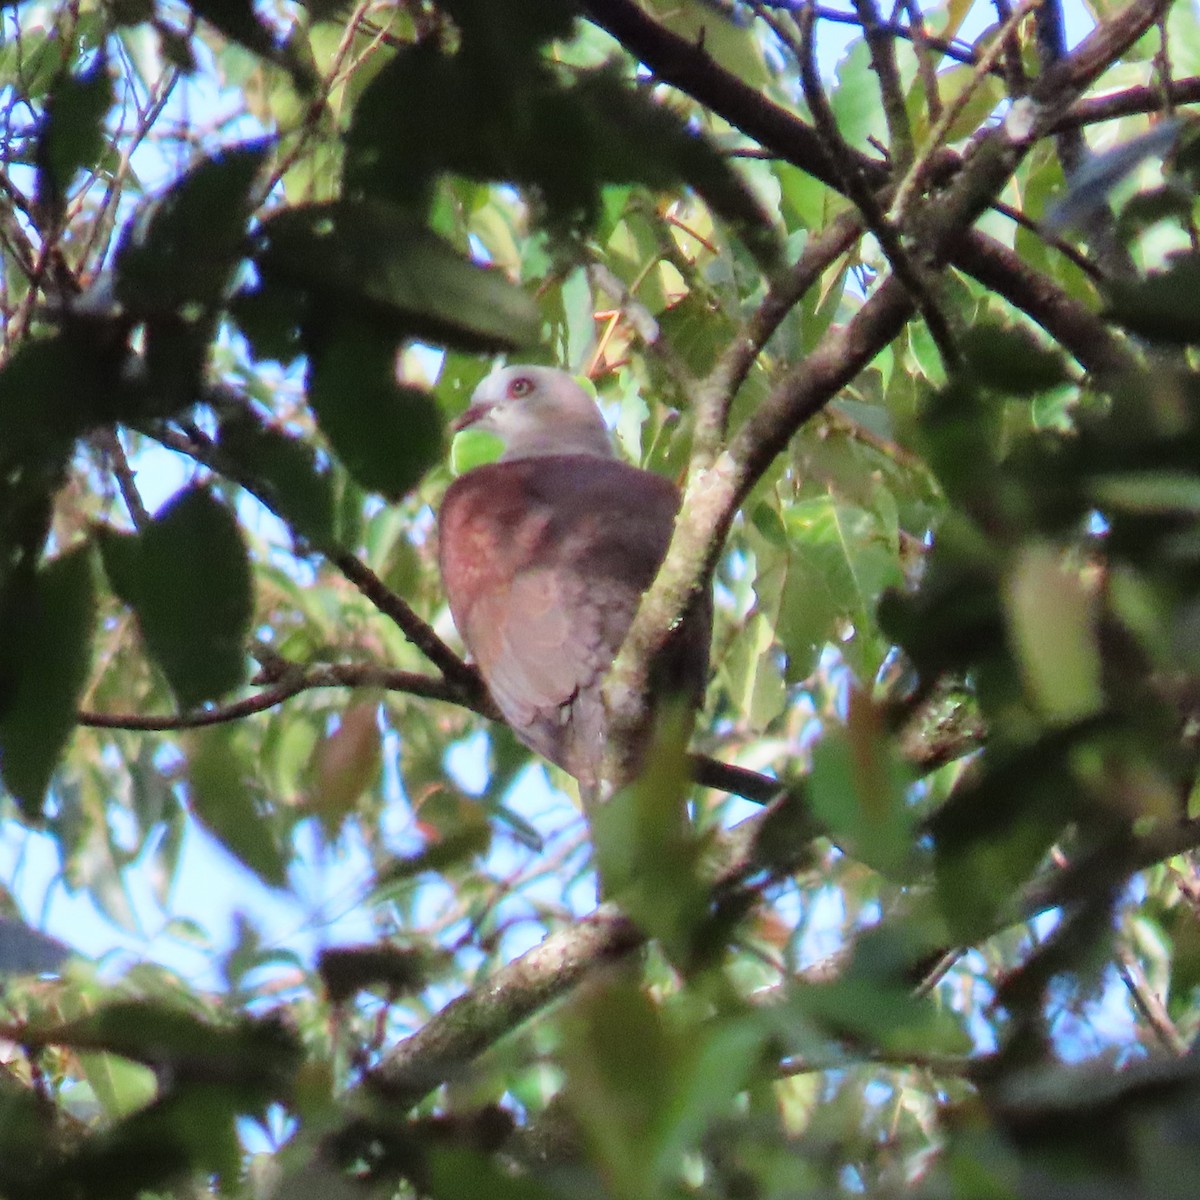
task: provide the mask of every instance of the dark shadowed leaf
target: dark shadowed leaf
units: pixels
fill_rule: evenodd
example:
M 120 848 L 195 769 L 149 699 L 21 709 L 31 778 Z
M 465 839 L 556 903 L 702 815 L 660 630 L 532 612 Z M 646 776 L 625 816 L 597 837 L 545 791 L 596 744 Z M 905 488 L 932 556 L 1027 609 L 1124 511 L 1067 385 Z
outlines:
M 0 463 L 11 463 L 65 452 L 76 438 L 97 424 L 139 412 L 137 396 L 120 386 L 116 369 L 118 361 L 110 349 L 66 331 L 48 337 L 24 341 L 0 371 Z
M 410 855 L 392 860 L 379 870 L 371 899 L 376 900 L 383 899 L 398 887 L 427 872 L 441 872 L 457 866 L 486 853 L 491 843 L 491 829 L 481 812 L 478 819 L 429 843 L 425 848 Z
M 89 675 L 94 621 L 93 570 L 90 546 L 81 547 L 53 560 L 30 577 L 20 574 L 10 580 L 0 600 L 0 771 L 5 787 L 29 816 L 40 816 L 45 791 L 75 723 L 76 704 Z
M 104 149 L 103 122 L 114 100 L 113 83 L 106 58 L 100 54 L 88 69 L 77 75 L 63 74 L 55 84 L 47 101 L 45 122 L 40 132 L 35 153 L 38 171 L 37 192 L 40 201 L 57 210 L 63 205 L 76 171 L 96 165 Z
M 1070 375 L 1064 358 L 1060 352 L 1038 341 L 1031 332 L 1020 327 L 995 325 L 975 325 L 961 334 L 960 346 L 974 380 L 979 386 L 1011 395 L 1028 395 L 1048 389 L 1069 381 Z
M 251 0 L 189 0 L 189 7 L 198 15 L 204 18 L 228 38 L 261 57 L 282 67 L 289 73 L 293 87 L 302 93 L 311 92 L 316 83 L 311 64 L 295 53 L 289 41 L 281 41 L 270 28 L 259 20 Z
M 31 927 L 19 918 L 0 916 L 0 975 L 11 974 L 39 974 L 56 972 L 70 956 L 71 949 L 60 941 Z
M 421 212 L 433 179 L 444 173 L 534 187 L 554 217 L 568 224 L 595 218 L 603 185 L 637 183 L 664 190 L 686 184 L 694 188 L 718 215 L 727 220 L 763 266 L 778 262 L 781 244 L 772 221 L 742 178 L 713 144 L 665 105 L 629 85 L 620 72 L 609 67 L 553 73 L 535 58 L 519 71 L 510 63 L 479 62 L 468 48 L 453 57 L 427 44 L 404 49 L 377 75 L 359 102 L 348 136 L 345 182 L 351 194 L 371 194 Z
M 242 476 L 253 482 L 270 503 L 273 511 L 287 522 L 298 536 L 318 546 L 331 542 L 334 532 L 334 475 L 328 464 L 321 464 L 311 444 L 280 429 L 259 422 L 249 412 L 241 411 L 222 420 L 218 440 L 221 451 L 235 462 Z
M 336 202 L 287 209 L 263 222 L 257 260 L 268 284 L 273 280 L 307 291 L 313 300 L 330 306 L 341 315 L 374 318 L 398 337 L 415 336 L 477 350 L 514 348 L 537 341 L 541 320 L 534 302 L 499 271 L 477 265 L 417 223 L 400 208 L 378 201 L 356 203 Z
M 190 316 L 189 308 L 208 309 L 222 300 L 234 267 L 246 249 L 245 235 L 252 204 L 252 190 L 269 148 L 260 140 L 230 147 L 200 161 L 131 219 L 122 231 L 115 262 L 117 298 L 136 316 L 149 318 L 167 314 Z
M 429 948 L 414 948 L 378 943 L 358 946 L 344 946 L 325 949 L 318 956 L 317 969 L 331 1003 L 342 1003 L 361 990 L 378 987 L 393 998 L 418 992 L 429 984 L 432 976 L 447 966 L 447 957 Z
M 284 287 L 253 286 L 241 288 L 234 295 L 229 306 L 229 314 L 245 337 L 255 358 L 289 363 L 301 354 L 300 328 L 304 313 L 303 297 L 295 290 Z
M 342 322 L 335 329 L 323 331 L 328 343 L 314 359 L 310 373 L 308 399 L 320 427 L 353 478 L 361 487 L 399 500 L 443 454 L 444 422 L 438 405 L 429 393 L 396 383 L 394 351 L 390 342 L 368 327 Z
M 1200 313 L 1195 302 L 1200 290 L 1200 256 L 1193 254 L 1179 254 L 1172 259 L 1166 269 L 1152 274 L 1137 282 L 1111 281 L 1108 286 L 1109 302 L 1106 314 L 1130 331 L 1145 337 L 1170 343 L 1192 344 L 1200 341 Z
M 162 669 L 182 709 L 219 697 L 242 683 L 246 676 L 246 638 L 253 607 L 250 567 L 235 516 L 204 487 L 190 487 L 178 493 L 156 515 L 147 528 L 133 535 L 104 531 L 100 540 L 106 571 L 116 594 L 135 611 L 147 650 Z
M 115 1000 L 73 1022 L 30 1027 L 28 1044 L 38 1046 L 64 1046 L 83 1051 L 105 1051 L 156 1067 L 169 1067 L 180 1078 L 253 1086 L 287 1076 L 295 1064 L 299 1046 L 280 1022 L 271 1019 L 216 1023 L 175 1005 L 141 1000 Z

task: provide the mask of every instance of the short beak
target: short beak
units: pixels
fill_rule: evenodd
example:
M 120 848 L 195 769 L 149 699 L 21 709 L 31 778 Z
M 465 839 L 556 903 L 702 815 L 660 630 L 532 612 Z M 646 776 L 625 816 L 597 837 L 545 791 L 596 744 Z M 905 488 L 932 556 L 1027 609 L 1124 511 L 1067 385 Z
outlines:
M 471 404 L 460 416 L 451 421 L 450 429 L 456 433 L 480 421 L 489 414 L 493 406 L 489 403 Z

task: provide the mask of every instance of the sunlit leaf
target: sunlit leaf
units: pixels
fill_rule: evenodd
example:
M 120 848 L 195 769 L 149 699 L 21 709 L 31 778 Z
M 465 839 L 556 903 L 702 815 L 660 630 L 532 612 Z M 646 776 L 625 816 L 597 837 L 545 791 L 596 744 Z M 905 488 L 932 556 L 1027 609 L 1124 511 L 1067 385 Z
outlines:
M 1101 655 L 1095 623 L 1095 602 L 1078 571 L 1069 569 L 1051 548 L 1033 542 L 1022 551 L 1006 580 L 1005 599 L 1010 632 L 1025 679 L 1035 701 L 1049 720 L 1065 723 L 1091 715 L 1103 706 Z

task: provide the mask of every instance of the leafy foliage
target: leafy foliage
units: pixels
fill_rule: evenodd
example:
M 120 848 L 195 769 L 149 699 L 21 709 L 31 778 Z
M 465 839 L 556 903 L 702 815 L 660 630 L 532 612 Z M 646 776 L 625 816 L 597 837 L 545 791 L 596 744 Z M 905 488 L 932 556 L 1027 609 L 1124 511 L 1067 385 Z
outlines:
M 1055 1197 L 1189 1195 L 1196 1174 L 1200 656 L 1200 378 L 1197 351 L 1200 23 L 1189 0 L 1093 6 L 1098 29 L 1076 50 L 1064 43 L 1061 4 L 822 7 L 699 0 L 443 0 L 345 7 L 81 2 L 0 5 L 0 862 L 8 866 L 0 924 L 0 1197 L 408 1195 L 465 1198 L 874 1196 Z M 536 772 L 460 658 L 437 582 L 430 515 L 449 479 L 446 430 L 496 355 L 562 365 L 591 379 L 625 456 L 687 485 L 677 541 L 634 642 L 652 645 L 710 570 L 717 614 L 711 683 L 686 756 L 687 713 L 663 721 L 646 771 L 585 822 L 563 776 Z M 61 883 L 131 930 L 154 890 L 154 924 L 204 953 L 204 983 L 151 961 L 87 963 L 39 925 L 17 845 L 50 851 Z M 247 881 L 232 945 L 178 912 L 172 891 L 197 845 L 220 847 Z M 365 910 L 377 941 L 318 930 L 320 954 L 267 935 L 264 894 L 319 923 L 307 884 L 350 861 L 356 874 L 336 904 Z M 609 700 L 637 704 L 636 650 Z M 462 441 L 451 454 L 460 471 L 495 449 Z M 847 35 L 840 60 L 824 50 L 836 23 Z

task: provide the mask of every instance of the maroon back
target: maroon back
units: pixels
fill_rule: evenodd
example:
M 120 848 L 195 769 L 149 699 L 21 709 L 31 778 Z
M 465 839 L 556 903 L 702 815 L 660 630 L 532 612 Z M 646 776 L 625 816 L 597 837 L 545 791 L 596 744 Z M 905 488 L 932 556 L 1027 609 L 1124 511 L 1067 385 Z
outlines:
M 600 688 L 636 612 L 640 598 L 657 573 L 671 537 L 680 494 L 671 481 L 615 460 L 584 456 L 549 456 L 489 464 L 464 474 L 449 487 L 439 513 L 439 561 L 453 618 L 495 701 L 520 739 L 590 787 L 597 779 L 605 742 L 604 713 Z M 699 696 L 705 683 L 712 608 L 707 604 L 680 630 L 659 672 L 665 686 Z

